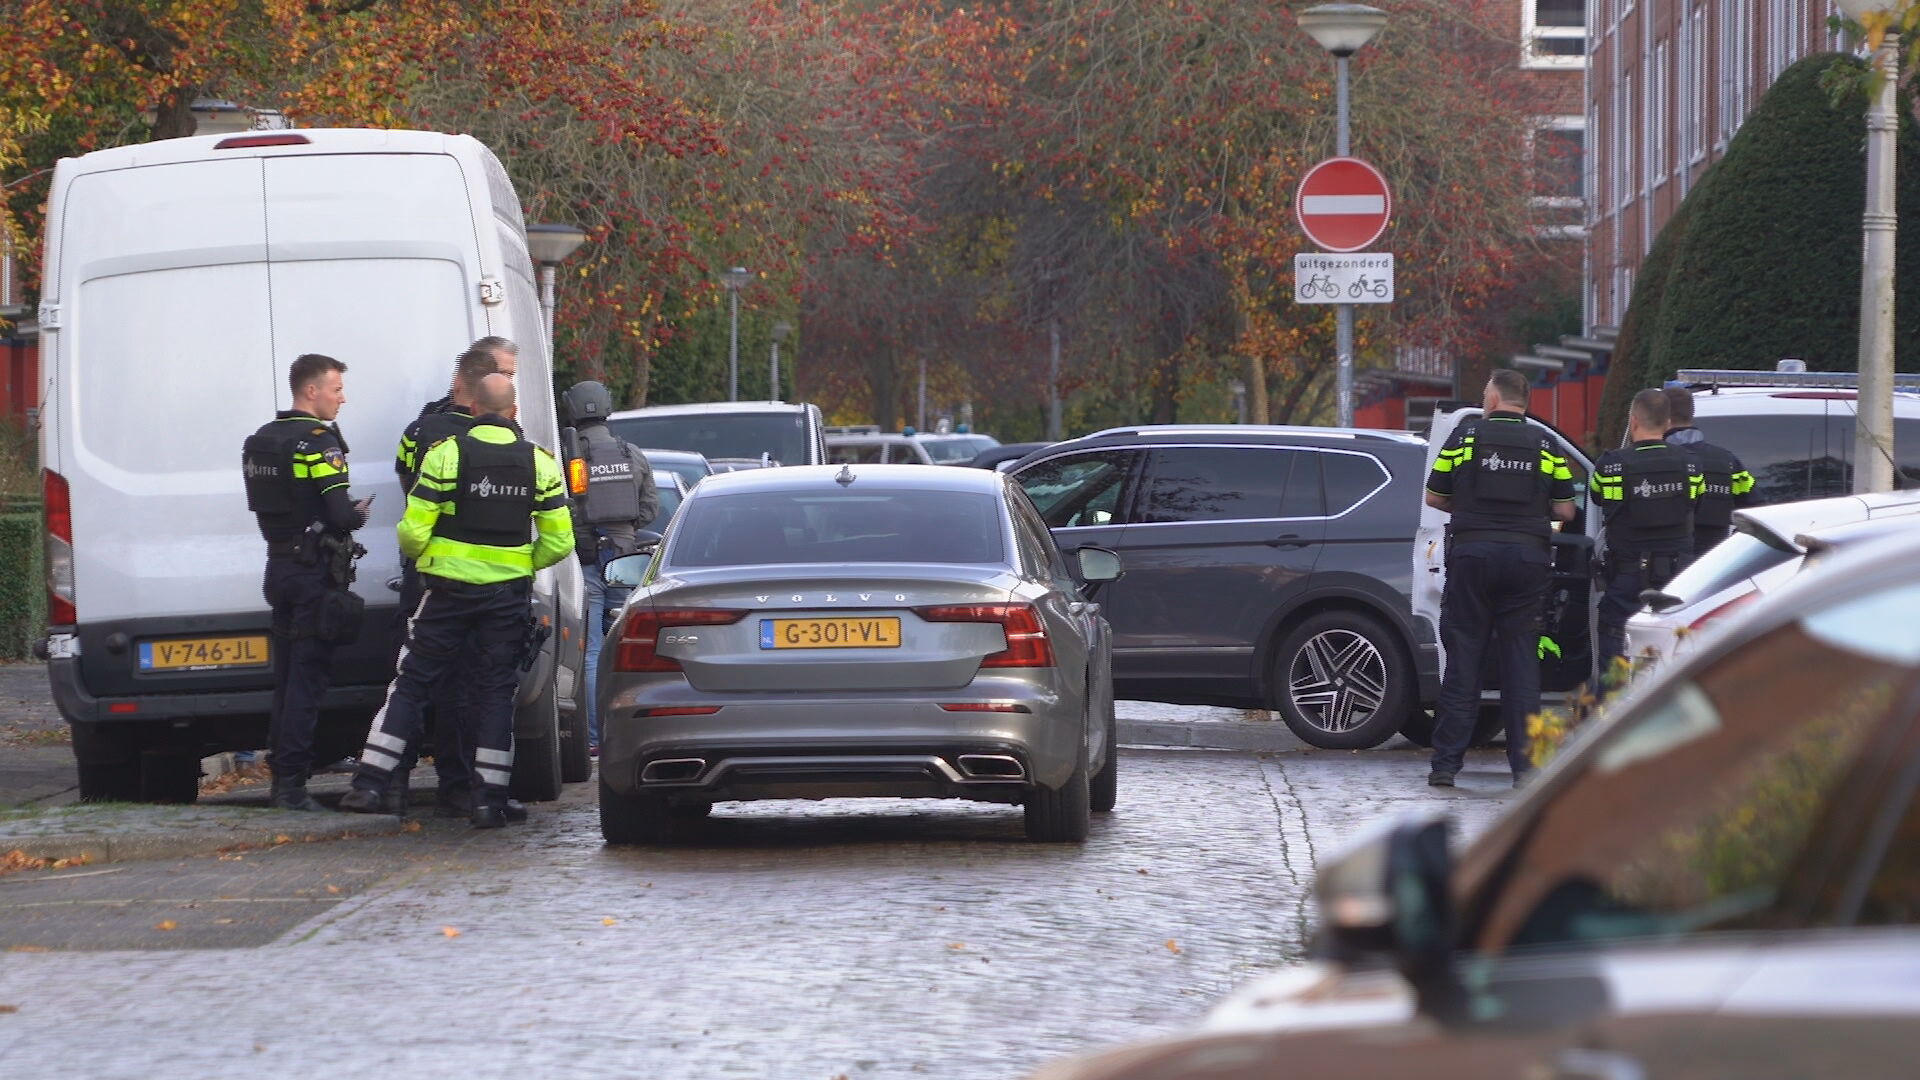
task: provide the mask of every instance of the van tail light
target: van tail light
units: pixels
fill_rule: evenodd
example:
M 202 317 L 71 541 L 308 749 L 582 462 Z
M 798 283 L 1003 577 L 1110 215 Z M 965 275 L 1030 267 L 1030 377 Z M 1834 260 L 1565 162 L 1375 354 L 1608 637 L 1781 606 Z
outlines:
M 1706 625 L 1758 600 L 1761 594 L 1758 589 L 1753 589 L 1711 610 L 1689 624 L 1689 631 L 1699 631 Z
M 683 670 L 678 660 L 657 653 L 658 636 L 665 630 L 678 627 L 733 624 L 744 618 L 747 611 L 734 609 L 661 609 L 636 605 L 626 613 L 614 659 L 614 670 L 626 672 L 670 672 Z
M 43 509 L 46 533 L 46 581 L 48 592 L 48 623 L 53 626 L 69 626 L 77 624 L 75 597 L 73 542 L 69 485 L 63 477 L 50 470 L 43 470 Z
M 930 622 L 997 623 L 1003 628 L 1007 648 L 983 658 L 981 668 L 1050 668 L 1056 665 L 1054 653 L 1036 609 L 1030 603 L 933 606 L 913 609 L 919 617 Z

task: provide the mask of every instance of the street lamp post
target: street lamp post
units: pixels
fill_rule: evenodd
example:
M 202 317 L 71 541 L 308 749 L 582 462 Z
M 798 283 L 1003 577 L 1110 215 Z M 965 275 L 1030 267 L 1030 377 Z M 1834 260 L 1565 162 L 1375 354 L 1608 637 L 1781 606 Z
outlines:
M 1237 424 L 1245 424 L 1247 420 L 1247 408 L 1246 393 L 1248 388 L 1246 383 L 1238 378 L 1234 378 L 1228 383 Z
M 1374 37 L 1386 22 L 1387 12 L 1366 5 L 1351 3 L 1329 3 L 1306 8 L 1297 15 L 1301 27 L 1336 59 L 1336 156 L 1349 156 L 1350 149 L 1349 58 Z M 1336 304 L 1337 402 L 1337 422 L 1340 427 L 1351 427 L 1353 422 L 1354 346 L 1354 310 L 1352 304 Z
M 722 273 L 722 280 L 730 295 L 729 379 L 728 388 L 728 401 L 737 401 L 739 385 L 738 344 L 738 293 L 753 279 L 751 274 L 745 267 L 734 267 Z
M 779 355 L 781 342 L 792 330 L 792 324 L 784 319 L 775 322 L 771 328 L 771 346 L 769 400 L 780 400 L 780 360 Z
M 545 335 L 550 362 L 553 355 L 553 337 L 555 316 L 557 267 L 586 241 L 588 235 L 583 231 L 568 224 L 531 224 L 525 229 L 529 254 L 540 267 L 540 292 Z
M 1896 100 L 1899 66 L 1898 35 L 1887 32 L 1873 61 L 1879 80 L 1866 114 L 1867 142 L 1865 207 L 1863 215 L 1863 245 L 1853 492 L 1858 493 L 1890 491 L 1893 483 L 1893 402 L 1896 208 L 1895 189 L 1897 123 Z M 1857 22 L 1877 13 L 1891 14 L 1896 5 L 1892 0 L 1838 0 L 1838 6 Z

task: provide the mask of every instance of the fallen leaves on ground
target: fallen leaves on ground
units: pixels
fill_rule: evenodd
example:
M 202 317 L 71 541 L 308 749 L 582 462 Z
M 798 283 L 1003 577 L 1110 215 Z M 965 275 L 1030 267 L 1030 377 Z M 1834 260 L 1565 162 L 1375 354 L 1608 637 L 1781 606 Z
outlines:
M 612 926 L 616 925 L 618 920 L 612 917 L 606 917 L 602 919 L 602 924 L 605 926 Z
M 402 831 L 410 833 L 417 833 L 421 832 L 423 827 L 421 823 L 417 821 L 407 821 L 402 827 Z
M 13 1014 L 19 1012 L 19 1006 L 10 1004 L 0 1004 L 0 1014 Z
M 1164 944 L 1165 948 L 1170 952 L 1177 955 L 1181 953 L 1181 950 L 1175 939 L 1168 939 Z
M 461 932 L 458 928 L 450 926 L 443 926 L 440 931 L 444 936 L 451 939 L 460 936 Z
M 278 834 L 273 838 L 273 843 L 277 845 L 284 845 L 292 842 L 292 837 L 285 834 Z
M 156 925 L 152 928 L 157 931 L 175 931 L 178 927 L 177 921 L 172 920 L 164 920 Z
M 256 786 L 270 780 L 270 770 L 265 762 L 258 762 L 242 766 L 235 771 L 202 779 L 199 788 L 201 795 L 225 794 L 242 787 Z
M 952 942 L 947 945 L 947 947 L 952 950 L 962 950 L 966 948 L 966 944 L 963 942 Z
M 344 891 L 340 886 L 329 884 L 324 887 L 328 893 L 334 895 L 339 895 Z
M 70 741 L 69 729 L 63 724 L 56 726 L 25 725 L 18 722 L 12 722 L 0 727 L 0 743 L 21 746 L 54 746 L 67 745 Z
M 212 921 L 217 925 L 232 925 L 237 923 L 238 919 L 227 917 L 217 918 Z
M 50 869 L 64 869 L 88 865 L 91 861 L 90 856 L 83 854 L 69 858 L 51 858 L 28 855 L 22 849 L 14 849 L 0 856 L 0 876 L 24 871 Z
M 42 953 L 50 951 L 46 946 L 23 944 L 11 946 L 7 951 L 19 953 Z

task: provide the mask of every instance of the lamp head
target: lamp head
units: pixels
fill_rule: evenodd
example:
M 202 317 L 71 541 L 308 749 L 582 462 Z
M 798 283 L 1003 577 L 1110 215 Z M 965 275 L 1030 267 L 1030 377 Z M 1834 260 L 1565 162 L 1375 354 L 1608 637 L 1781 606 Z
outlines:
M 1349 57 L 1374 37 L 1384 26 L 1388 17 L 1385 11 L 1367 5 L 1351 3 L 1328 3 L 1306 8 L 1298 13 L 1299 24 L 1327 51 L 1340 58 Z
M 528 224 L 526 232 L 529 253 L 534 262 L 544 265 L 556 265 L 565 260 L 587 240 L 587 234 L 582 230 L 566 224 Z
M 750 283 L 753 276 L 751 272 L 744 267 L 737 266 L 723 272 L 721 276 L 722 281 L 727 289 L 737 291 Z

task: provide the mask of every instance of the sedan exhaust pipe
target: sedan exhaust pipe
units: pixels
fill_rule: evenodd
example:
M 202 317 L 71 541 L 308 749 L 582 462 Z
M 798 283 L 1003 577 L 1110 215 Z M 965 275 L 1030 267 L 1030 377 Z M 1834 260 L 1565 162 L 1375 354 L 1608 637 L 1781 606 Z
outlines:
M 708 767 L 704 758 L 666 758 L 653 761 L 644 766 L 640 777 L 643 783 L 687 782 L 697 779 Z
M 972 779 L 999 779 L 1016 780 L 1025 778 L 1024 768 L 1018 759 L 1007 755 L 981 754 L 962 754 L 956 760 L 963 775 Z

